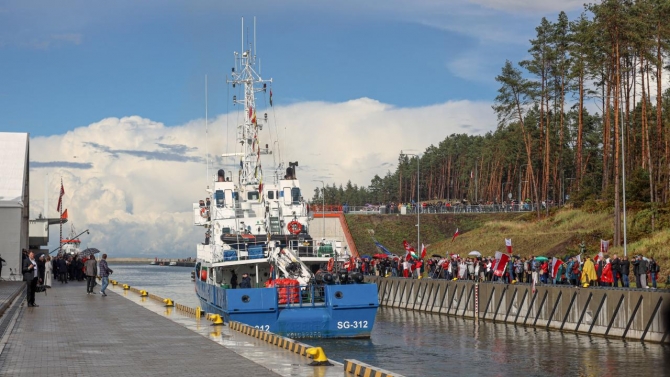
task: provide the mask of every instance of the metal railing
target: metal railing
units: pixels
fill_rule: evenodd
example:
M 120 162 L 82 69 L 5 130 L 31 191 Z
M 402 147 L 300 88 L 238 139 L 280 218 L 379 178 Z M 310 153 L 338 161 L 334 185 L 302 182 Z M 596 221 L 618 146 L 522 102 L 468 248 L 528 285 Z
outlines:
M 476 204 L 436 205 L 420 206 L 421 214 L 473 213 L 494 213 L 517 212 L 532 212 L 537 210 L 537 205 L 534 203 L 523 203 L 519 204 Z M 392 206 L 377 205 L 359 206 L 326 206 L 326 213 L 365 214 L 416 214 L 417 209 L 416 206 L 410 205 Z M 319 207 L 310 208 L 310 212 L 321 212 Z M 543 211 L 547 210 L 547 204 L 541 204 L 539 208 Z M 558 207 L 558 205 L 549 203 L 549 209 Z

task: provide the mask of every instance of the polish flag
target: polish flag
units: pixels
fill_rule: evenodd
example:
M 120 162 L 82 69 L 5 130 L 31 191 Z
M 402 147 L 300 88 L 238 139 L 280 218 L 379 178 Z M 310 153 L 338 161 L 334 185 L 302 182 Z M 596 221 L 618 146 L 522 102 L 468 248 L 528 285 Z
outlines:
M 507 252 L 508 254 L 512 254 L 512 243 L 511 239 L 505 239 L 505 241 Z
M 62 199 L 65 193 L 62 178 L 61 181 L 61 185 L 58 202 L 57 209 L 58 213 L 59 212 L 61 211 L 62 203 Z
M 594 264 L 598 262 L 598 261 L 603 259 L 604 258 L 603 253 L 602 251 L 592 259 L 594 259 Z
M 426 251 L 427 251 L 425 246 L 424 245 L 423 243 L 422 246 L 422 250 L 420 256 L 421 259 L 424 259 L 426 255 Z
M 561 260 L 554 257 L 553 259 L 552 257 L 552 278 L 555 278 L 557 275 L 560 265 L 561 265 L 565 263 Z
M 453 235 L 452 240 L 451 242 L 453 243 L 456 237 L 460 234 L 458 228 L 457 228 Z
M 496 263 L 493 272 L 495 276 L 502 277 L 505 269 L 509 260 L 509 255 L 503 253 L 499 251 L 496 251 L 495 255 Z

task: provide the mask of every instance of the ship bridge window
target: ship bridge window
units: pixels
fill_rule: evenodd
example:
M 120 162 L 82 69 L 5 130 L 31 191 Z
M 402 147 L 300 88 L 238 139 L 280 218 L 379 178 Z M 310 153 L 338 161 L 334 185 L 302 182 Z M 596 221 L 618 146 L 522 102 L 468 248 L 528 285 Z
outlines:
M 247 199 L 250 200 L 258 200 L 259 198 L 259 192 L 257 191 L 252 191 L 247 193 Z
M 292 204 L 299 204 L 300 202 L 300 189 L 296 187 L 292 188 L 291 190 Z
M 270 199 L 274 199 L 274 191 L 269 191 L 265 194 L 267 194 L 267 198 Z
M 215 192 L 215 196 L 216 206 L 219 208 L 221 208 L 225 206 L 224 194 L 223 190 L 216 190 Z

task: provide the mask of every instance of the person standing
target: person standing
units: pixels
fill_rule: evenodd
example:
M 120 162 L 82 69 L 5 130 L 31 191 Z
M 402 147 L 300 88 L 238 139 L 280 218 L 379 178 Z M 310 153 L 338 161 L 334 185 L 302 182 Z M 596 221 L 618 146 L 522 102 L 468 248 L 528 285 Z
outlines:
M 658 264 L 654 259 L 652 256 L 649 261 L 649 268 L 648 268 L 650 275 L 650 279 L 652 288 L 655 289 L 657 288 L 657 275 L 659 271 L 660 273 L 660 268 Z
M 243 273 L 241 283 L 240 281 L 239 287 L 242 288 L 251 288 L 251 280 L 247 273 Z
M 108 267 L 107 258 L 107 254 L 103 254 L 99 264 L 99 274 L 101 277 L 102 283 L 100 291 L 102 296 L 107 296 L 105 291 L 109 283 L 109 277 L 114 271 Z
M 629 261 L 627 256 L 624 256 L 620 263 L 621 276 L 623 287 L 629 288 L 630 261 Z
M 94 256 L 92 254 L 89 259 L 85 262 L 84 266 L 86 274 L 87 280 L 87 294 L 97 294 L 92 290 L 95 284 L 95 280 L 97 275 L 97 264 Z
M 633 263 L 634 267 L 634 271 L 636 275 L 636 282 L 637 288 L 648 288 L 646 281 L 646 277 L 648 266 L 647 261 L 640 255 L 638 255 Z
M 27 288 L 26 299 L 29 307 L 39 307 L 35 302 L 35 289 L 36 291 L 38 277 L 37 264 L 34 258 L 34 254 L 31 250 L 28 254 L 28 257 L 23 260 L 22 265 L 23 280 L 27 282 Z
M 52 258 L 49 256 L 46 257 L 45 266 L 45 273 L 44 284 L 47 288 L 51 288 L 53 273 Z
M 611 264 L 611 268 L 613 280 L 613 285 L 614 287 L 618 287 L 618 281 L 621 280 L 623 284 L 623 281 L 621 275 L 621 262 L 616 254 L 612 257 Z
M 2 275 L 2 270 L 3 264 L 6 262 L 1 256 L 0 254 L 0 278 Z

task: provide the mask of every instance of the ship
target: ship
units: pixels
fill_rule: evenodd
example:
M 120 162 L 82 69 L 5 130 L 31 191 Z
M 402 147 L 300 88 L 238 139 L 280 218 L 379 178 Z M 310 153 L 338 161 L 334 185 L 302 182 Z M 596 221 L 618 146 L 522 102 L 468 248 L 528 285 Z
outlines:
M 272 80 L 262 78 L 255 47 L 242 37 L 242 51 L 234 53 L 235 63 L 227 83 L 241 92 L 240 98 L 233 96 L 233 103 L 242 109 L 236 131 L 236 152 L 220 155 L 225 159 L 232 159 L 237 173 L 218 168 L 205 190 L 206 198 L 193 203 L 193 224 L 205 228 L 205 241 L 196 245 L 196 261 L 194 273 L 195 291 L 204 311 L 221 315 L 224 321 L 237 321 L 262 330 L 293 338 L 370 338 L 378 306 L 377 284 L 365 282 L 362 274 L 353 269 L 353 258 L 340 240 L 322 238 L 315 240 L 310 234 L 310 215 L 300 187 L 297 161 L 285 163 L 276 159 L 281 153 L 279 142 L 274 142 L 272 148 L 263 142 L 263 127 L 269 128 L 267 113 L 260 117 L 256 96 L 267 96 Z M 264 175 L 262 165 L 265 160 L 271 161 L 268 175 Z M 264 110 L 272 110 L 272 91 L 270 87 L 269 104 Z

